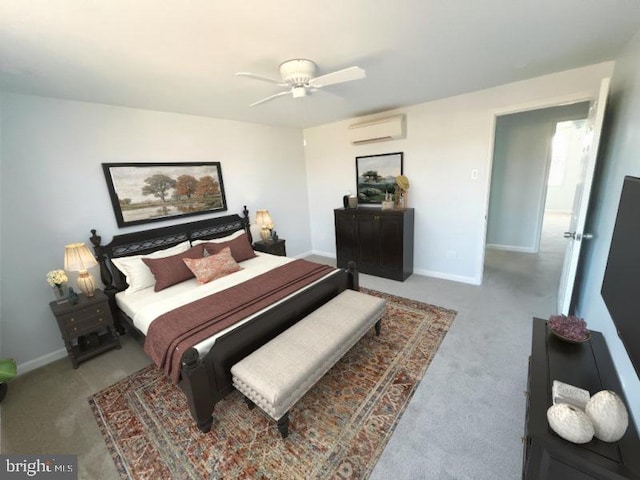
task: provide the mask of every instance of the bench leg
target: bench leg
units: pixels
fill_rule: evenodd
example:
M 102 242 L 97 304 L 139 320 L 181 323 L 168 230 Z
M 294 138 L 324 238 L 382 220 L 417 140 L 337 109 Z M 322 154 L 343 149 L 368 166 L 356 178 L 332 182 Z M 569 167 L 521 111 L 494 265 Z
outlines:
M 381 328 L 381 319 L 375 323 L 375 330 L 376 336 L 380 336 Z
M 288 436 L 289 418 L 289 412 L 285 413 L 277 422 L 277 427 L 283 439 L 284 439 Z
M 251 410 L 255 407 L 255 403 L 247 397 L 245 395 L 244 400 L 247 405 L 249 410 Z

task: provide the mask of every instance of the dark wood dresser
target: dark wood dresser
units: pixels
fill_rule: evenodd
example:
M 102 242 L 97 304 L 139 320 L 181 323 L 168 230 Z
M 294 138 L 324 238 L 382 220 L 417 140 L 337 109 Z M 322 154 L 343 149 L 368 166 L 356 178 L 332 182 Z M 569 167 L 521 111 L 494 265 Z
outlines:
M 114 323 L 107 297 L 101 290 L 96 289 L 94 295 L 88 299 L 83 293 L 79 295 L 77 304 L 51 302 L 50 307 L 57 321 L 60 332 L 74 369 L 82 362 L 108 350 L 115 348 L 121 349 L 119 337 L 114 327 Z M 94 340 L 92 342 L 84 340 Z
M 406 280 L 413 272 L 414 234 L 414 208 L 384 210 L 374 207 L 359 207 L 334 209 L 336 240 L 337 266 L 345 268 L 349 261 L 354 261 L 359 272 L 402 281 Z
M 281 238 L 277 240 L 270 240 L 266 242 L 262 241 L 258 241 L 253 244 L 254 250 L 261 252 L 279 256 L 286 256 L 286 248 L 284 239 Z
M 612 390 L 621 396 L 628 405 L 603 336 L 598 332 L 591 332 L 591 340 L 583 343 L 574 344 L 563 341 L 549 331 L 545 320 L 534 318 L 532 348 L 529 364 L 523 462 L 523 479 L 529 480 L 536 479 L 580 480 L 587 479 L 640 479 L 640 441 L 632 419 L 624 436 L 620 441 L 611 443 L 602 441 L 595 438 L 588 443 L 580 445 L 569 442 L 556 435 L 549 426 L 546 416 L 547 409 L 552 405 L 552 382 L 556 380 L 587 390 L 592 395 L 601 390 Z

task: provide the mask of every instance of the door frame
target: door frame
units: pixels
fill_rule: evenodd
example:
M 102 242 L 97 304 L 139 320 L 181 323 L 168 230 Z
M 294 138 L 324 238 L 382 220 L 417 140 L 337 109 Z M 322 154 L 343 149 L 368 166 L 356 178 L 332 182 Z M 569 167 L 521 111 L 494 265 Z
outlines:
M 588 92 L 584 91 L 562 96 L 544 99 L 493 109 L 489 111 L 490 119 L 489 123 L 490 129 L 490 138 L 488 156 L 486 162 L 488 175 L 486 175 L 484 206 L 484 235 L 482 235 L 479 247 L 480 251 L 477 268 L 478 274 L 478 284 L 482 285 L 484 274 L 484 268 L 487 244 L 487 233 L 491 184 L 493 172 L 493 161 L 495 150 L 495 139 L 497 118 L 500 116 L 537 110 L 552 107 L 569 105 L 584 102 L 592 102 L 595 98 L 593 92 Z

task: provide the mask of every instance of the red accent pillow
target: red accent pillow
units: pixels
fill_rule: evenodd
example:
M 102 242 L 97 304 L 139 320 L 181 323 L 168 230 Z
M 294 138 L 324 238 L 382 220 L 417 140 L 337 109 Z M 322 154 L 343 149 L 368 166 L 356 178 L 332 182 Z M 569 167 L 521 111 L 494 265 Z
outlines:
M 197 259 L 184 258 L 183 261 L 186 265 L 195 275 L 199 284 L 205 284 L 213 280 L 237 271 L 241 269 L 240 265 L 234 260 L 229 247 L 225 247 L 220 253 Z
M 157 292 L 166 288 L 194 277 L 193 273 L 185 264 L 183 258 L 202 258 L 204 254 L 204 250 L 202 245 L 197 245 L 182 253 L 164 258 L 143 258 L 142 260 L 152 272 L 155 278 L 155 282 L 154 291 Z
M 226 247 L 229 247 L 232 255 L 236 262 L 240 262 L 252 258 L 256 257 L 256 255 L 248 240 L 247 234 L 245 233 L 231 240 L 223 242 L 211 242 L 202 244 L 208 253 L 212 255 L 219 253 Z

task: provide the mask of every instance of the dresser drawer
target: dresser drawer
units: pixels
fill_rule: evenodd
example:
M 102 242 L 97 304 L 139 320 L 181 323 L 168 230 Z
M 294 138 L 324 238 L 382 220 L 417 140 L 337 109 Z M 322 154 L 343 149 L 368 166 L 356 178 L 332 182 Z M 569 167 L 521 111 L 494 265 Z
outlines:
M 104 303 L 104 304 L 95 305 L 75 310 L 66 314 L 60 316 L 61 321 L 65 327 L 71 333 L 79 332 L 88 328 L 94 328 L 104 325 L 108 325 L 112 323 L 112 319 L 108 304 Z
M 107 303 L 102 303 L 97 305 L 88 306 L 84 308 L 80 308 L 60 316 L 67 325 L 71 325 L 78 321 L 102 317 L 106 317 L 111 318 L 110 310 Z
M 108 326 L 112 323 L 110 316 L 103 315 L 101 316 L 93 316 L 89 318 L 76 319 L 72 317 L 67 321 L 66 328 L 69 334 L 73 336 L 87 332 L 91 332 L 103 326 Z

